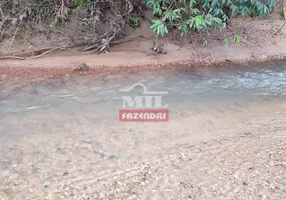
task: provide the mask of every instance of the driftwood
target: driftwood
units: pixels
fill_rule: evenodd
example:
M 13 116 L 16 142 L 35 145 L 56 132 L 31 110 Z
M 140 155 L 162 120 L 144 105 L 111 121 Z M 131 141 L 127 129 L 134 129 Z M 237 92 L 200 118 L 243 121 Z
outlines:
M 277 30 L 278 31 L 273 34 L 276 35 L 277 35 L 279 32 L 280 34 L 283 28 L 286 24 L 286 20 L 281 27 Z
M 54 47 L 41 49 L 30 51 L 23 52 L 14 54 L 12 55 L 8 55 L 1 57 L 0 56 L 0 60 L 9 59 L 27 60 L 32 59 L 36 59 L 41 57 L 47 54 L 57 50 L 61 50 L 73 48 L 83 46 L 87 45 L 86 44 L 86 42 L 82 42 L 82 43 L 63 47 L 63 46 L 58 47 Z M 131 41 L 138 38 L 144 38 L 144 37 L 140 35 L 141 36 L 131 36 L 121 39 L 109 42 L 110 45 L 114 45 L 123 43 Z M 22 56 L 25 55 L 29 55 L 33 54 L 31 55 L 39 54 L 35 56 Z
M 129 21 L 131 14 L 134 10 L 134 6 L 141 3 L 141 0 L 98 0 L 96 1 L 86 1 L 88 2 L 85 7 L 85 15 L 84 19 L 79 16 L 76 20 L 80 23 L 84 20 L 85 28 L 81 29 L 82 32 L 91 35 L 88 37 L 83 37 L 85 41 L 85 46 L 83 46 L 83 51 L 104 52 L 110 45 L 122 43 L 128 39 L 121 39 L 124 41 L 116 40 L 122 34 L 122 30 L 125 24 Z M 45 8 L 45 12 L 36 12 L 36 9 L 30 7 L 35 5 L 28 0 L 6 1 L 0 2 L 0 43 L 5 38 L 9 38 L 7 42 L 7 52 L 9 52 L 17 34 L 18 34 L 22 27 L 32 26 L 40 21 L 51 21 L 50 27 L 59 26 L 67 20 L 72 15 L 71 11 L 76 9 L 74 0 L 55 0 L 51 1 L 41 0 L 36 2 L 40 3 Z M 31 59 L 38 58 L 62 47 L 58 47 L 56 48 L 50 48 L 35 56 L 7 55 L 0 58 L 1 59 Z M 38 49 L 33 53 L 39 53 Z M 13 14 L 13 18 L 9 17 Z M 6 43 L 2 48 L 6 47 Z M 32 52 L 24 52 L 28 54 Z
M 0 56 L 0 60 L 7 59 L 15 59 L 24 60 L 40 58 L 42 56 L 51 52 L 59 49 L 63 49 L 63 47 L 57 47 L 53 48 L 48 48 L 44 49 L 45 51 L 36 56 L 27 56 L 29 57 L 20 56 L 18 55 L 25 54 L 36 54 L 43 51 L 43 49 L 36 50 L 32 51 L 19 53 L 14 55 L 9 55 L 1 57 Z

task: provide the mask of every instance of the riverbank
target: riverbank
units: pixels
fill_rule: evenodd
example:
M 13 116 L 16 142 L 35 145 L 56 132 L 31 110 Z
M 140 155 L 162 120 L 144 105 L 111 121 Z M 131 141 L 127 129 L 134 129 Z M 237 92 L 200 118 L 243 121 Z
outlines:
M 83 108 L 74 115 L 64 112 L 61 106 L 52 109 L 43 108 L 28 111 L 24 116 L 5 116 L 1 128 L 5 130 L 9 126 L 13 134 L 6 134 L 7 138 L 2 136 L 0 153 L 1 157 L 0 164 L 2 172 L 0 176 L 0 195 L 3 200 L 14 199 L 35 199 L 39 198 L 52 199 L 187 199 L 216 199 L 220 198 L 233 199 L 285 199 L 285 160 L 286 156 L 285 141 L 285 103 L 275 101 L 260 104 L 254 103 L 232 109 L 223 107 L 223 112 L 217 112 L 209 110 L 202 112 L 193 112 L 185 107 L 183 112 L 173 113 L 173 120 L 166 124 L 122 124 L 106 122 L 100 122 L 95 117 L 94 112 L 86 112 Z M 104 111 L 108 110 L 105 105 L 101 105 Z
M 155 70 L 159 68 L 184 68 L 199 67 L 221 65 L 229 65 L 258 63 L 276 60 L 281 60 L 286 59 L 286 27 L 280 29 L 284 22 L 283 20 L 238 20 L 233 21 L 230 27 L 222 31 L 216 31 L 210 36 L 202 34 L 193 34 L 183 38 L 179 37 L 175 34 L 171 34 L 168 38 L 156 40 L 158 44 L 163 44 L 167 54 L 158 54 L 152 51 L 154 36 L 149 30 L 149 23 L 145 22 L 140 28 L 136 29 L 127 30 L 129 36 L 139 37 L 132 41 L 111 47 L 110 51 L 99 55 L 79 52 L 76 48 L 59 51 L 52 51 L 46 54 L 33 59 L 29 59 L 21 60 L 9 57 L 2 56 L 0 63 L 0 76 L 19 76 L 40 74 L 53 75 L 58 75 L 74 73 L 74 69 L 78 68 L 82 63 L 86 63 L 90 68 L 83 73 L 95 73 L 125 71 L 133 72 L 139 70 Z M 241 35 L 241 43 L 237 44 L 232 41 L 227 48 L 223 40 L 232 36 L 235 34 Z M 15 43 L 13 49 L 15 55 L 18 49 L 25 49 L 21 43 Z M 47 44 L 50 46 L 41 46 L 41 48 L 57 48 L 51 44 Z
M 285 91 L 286 73 L 285 64 L 280 66 L 276 65 L 243 68 L 239 67 L 194 69 L 190 72 L 168 71 L 161 70 L 156 73 L 146 71 L 141 73 L 108 75 L 64 76 L 49 80 L 44 79 L 45 75 L 39 76 L 43 82 L 38 84 L 33 83 L 39 78 L 32 72 L 27 78 L 20 75 L 9 81 L 0 81 L 0 198 L 4 200 L 15 199 L 74 199 L 78 200 L 97 199 L 170 199 L 285 199 L 286 124 L 285 120 L 286 112 Z M 123 123 L 118 120 L 118 113 L 122 106 L 122 95 L 121 88 L 126 88 L 136 82 L 140 82 L 146 85 L 149 91 L 168 91 L 168 95 L 163 97 L 163 103 L 168 105 L 169 114 L 169 123 Z M 127 93 L 132 97 L 141 93 L 140 87 Z

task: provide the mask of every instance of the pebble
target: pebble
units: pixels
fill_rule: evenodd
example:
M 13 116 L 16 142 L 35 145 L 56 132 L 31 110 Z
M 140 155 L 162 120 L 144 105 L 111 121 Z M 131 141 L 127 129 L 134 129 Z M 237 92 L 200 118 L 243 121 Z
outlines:
M 116 156 L 114 155 L 112 155 L 108 157 L 108 160 L 112 160 L 116 159 Z
M 64 176 L 68 176 L 70 174 L 68 172 L 64 172 L 63 175 Z

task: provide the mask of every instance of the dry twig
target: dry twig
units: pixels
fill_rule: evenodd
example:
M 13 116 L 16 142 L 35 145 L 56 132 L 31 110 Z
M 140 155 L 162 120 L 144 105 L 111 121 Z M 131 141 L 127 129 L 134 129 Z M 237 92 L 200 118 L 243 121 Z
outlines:
M 273 34 L 276 35 L 281 32 L 283 28 L 286 24 L 286 20 L 283 25 L 277 30 L 278 31 Z
M 52 52 L 53 51 L 60 49 L 68 48 L 66 47 L 56 47 L 54 48 L 50 48 L 45 51 L 42 53 L 36 56 L 25 57 L 19 56 L 20 54 L 17 54 L 8 56 L 0 57 L 0 60 L 3 59 L 1 60 L 6 59 L 13 59 L 26 60 L 40 58 L 42 56 Z M 36 52 L 40 52 L 44 50 L 42 49 L 33 51 L 34 53 Z M 32 52 L 25 52 L 21 53 L 21 54 L 30 53 Z

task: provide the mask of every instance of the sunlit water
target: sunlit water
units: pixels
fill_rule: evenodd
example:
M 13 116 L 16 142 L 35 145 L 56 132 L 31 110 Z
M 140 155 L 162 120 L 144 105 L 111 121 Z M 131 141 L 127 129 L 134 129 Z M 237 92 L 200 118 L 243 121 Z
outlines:
M 108 162 L 119 160 L 138 160 L 158 155 L 179 144 L 190 144 L 239 135 L 257 133 L 267 133 L 267 130 L 285 129 L 284 121 L 286 114 L 286 65 L 274 65 L 256 67 L 201 69 L 183 71 L 142 72 L 135 74 L 127 74 L 60 77 L 52 81 L 47 81 L 40 84 L 32 84 L 24 86 L 11 80 L 0 83 L 0 172 L 7 174 L 12 177 L 22 170 L 28 173 L 42 169 L 49 175 L 47 179 L 42 177 L 44 182 L 54 177 L 53 173 L 63 173 L 72 166 L 74 170 L 87 170 L 86 166 L 93 166 L 93 170 L 102 170 L 102 166 L 109 166 Z M 130 87 L 133 83 L 144 83 L 148 91 L 165 91 L 169 93 L 163 96 L 163 103 L 168 105 L 170 116 L 169 122 L 163 123 L 127 123 L 119 122 L 118 113 L 123 104 L 122 96 L 127 95 L 134 97 L 142 94 L 142 88 L 136 87 L 126 95 L 118 90 Z
M 72 78 L 68 78 L 64 77 L 54 81 L 48 82 L 38 85 L 33 85 L 22 88 L 18 88 L 8 84 L 1 87 L 0 99 L 1 117 L 8 115 L 6 114 L 20 113 L 26 111 L 39 110 L 43 110 L 54 107 L 62 108 L 72 106 L 71 108 L 75 109 L 83 107 L 90 109 L 101 107 L 101 104 L 107 103 L 119 108 L 122 103 L 122 96 L 126 95 L 118 90 L 129 87 L 133 84 L 139 82 L 144 84 L 148 90 L 157 91 L 167 91 L 170 93 L 164 97 L 165 101 L 170 103 L 170 110 L 174 106 L 179 105 L 183 102 L 202 104 L 219 100 L 230 100 L 236 102 L 253 101 L 277 98 L 284 98 L 286 95 L 285 87 L 286 79 L 286 66 L 276 66 L 245 68 L 240 69 L 230 68 L 209 69 L 195 70 L 183 72 L 165 71 L 161 73 L 156 72 L 156 74 L 144 73 L 128 75 L 125 74 L 100 76 L 88 76 Z M 141 88 L 136 88 L 127 95 L 134 96 L 142 93 Z
M 32 134 L 42 134 L 48 129 L 59 127 L 65 132 L 66 122 L 70 120 L 80 124 L 78 120 L 83 119 L 88 122 L 95 124 L 115 124 L 120 126 L 118 118 L 118 111 L 122 109 L 123 101 L 122 97 L 127 95 L 133 98 L 137 95 L 142 95 L 143 89 L 139 87 L 135 87 L 130 92 L 124 93 L 119 90 L 128 88 L 135 83 L 143 83 L 146 87 L 148 91 L 167 91 L 168 95 L 163 95 L 163 105 L 167 104 L 170 115 L 170 121 L 176 121 L 177 115 L 171 113 L 189 112 L 201 112 L 211 109 L 223 112 L 229 108 L 236 110 L 241 109 L 245 103 L 249 103 L 284 100 L 286 96 L 286 65 L 273 66 L 232 68 L 204 69 L 190 70 L 183 72 L 167 71 L 152 73 L 143 72 L 138 74 L 124 74 L 93 76 L 62 77 L 52 81 L 46 82 L 36 85 L 30 85 L 23 87 L 13 85 L 13 82 L 3 83 L 1 87 L 0 100 L 0 117 L 1 121 L 0 132 L 0 139 L 1 143 L 12 137 L 26 136 Z

